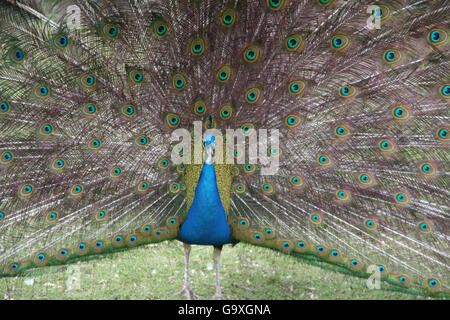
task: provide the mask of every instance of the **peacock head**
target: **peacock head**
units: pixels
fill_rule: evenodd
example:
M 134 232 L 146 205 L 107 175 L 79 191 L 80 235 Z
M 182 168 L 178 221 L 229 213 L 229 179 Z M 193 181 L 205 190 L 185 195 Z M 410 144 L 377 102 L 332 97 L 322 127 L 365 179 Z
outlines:
M 212 164 L 213 162 L 213 156 L 215 148 L 215 136 L 211 134 L 206 134 L 203 141 L 203 145 L 205 150 L 205 163 L 208 164 Z

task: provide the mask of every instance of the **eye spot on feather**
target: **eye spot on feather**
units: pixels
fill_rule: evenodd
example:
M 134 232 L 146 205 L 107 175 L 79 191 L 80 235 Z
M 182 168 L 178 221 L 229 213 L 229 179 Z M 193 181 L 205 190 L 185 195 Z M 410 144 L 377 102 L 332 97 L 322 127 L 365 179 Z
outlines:
M 311 213 L 309 219 L 313 224 L 318 225 L 322 224 L 323 220 L 321 215 L 317 213 Z
M 427 176 L 431 176 L 435 174 L 436 173 L 436 169 L 435 168 L 431 163 L 427 162 L 428 163 L 422 163 L 420 166 L 420 171 L 423 175 Z
M 394 199 L 396 203 L 403 206 L 408 204 L 410 200 L 410 197 L 408 193 L 403 191 L 402 192 L 398 192 L 394 195 Z
M 137 245 L 139 243 L 139 239 L 137 234 L 129 234 L 126 238 L 126 243 L 127 245 L 132 247 L 133 246 Z
M 335 35 L 331 38 L 330 42 L 332 49 L 333 49 L 339 52 L 343 52 L 348 49 L 349 45 L 350 45 L 350 41 L 347 35 L 343 34 L 344 33 L 340 33 Z
M 0 104 L 0 115 L 3 114 L 5 114 L 9 112 L 10 108 L 10 107 L 9 103 L 5 101 L 1 101 Z
M 112 237 L 112 243 L 114 247 L 123 247 L 125 245 L 124 236 L 123 234 L 117 234 Z
M 368 186 L 373 185 L 375 181 L 372 175 L 368 173 L 361 173 L 358 177 L 358 182 L 364 186 Z
M 444 45 L 448 43 L 448 34 L 446 30 L 442 28 L 434 28 L 428 32 L 427 39 L 428 43 L 438 47 Z
M 119 34 L 119 26 L 115 24 L 111 23 L 108 23 L 107 25 L 106 23 L 102 29 L 103 36 L 108 40 L 112 40 L 117 38 Z
M 429 289 L 433 291 L 437 291 L 440 287 L 440 281 L 438 279 L 434 278 L 430 278 L 426 280 L 426 281 L 428 288 Z
M 339 90 L 339 94 L 342 98 L 349 99 L 355 96 L 357 91 L 354 86 L 349 85 L 348 85 L 341 87 Z
M 297 127 L 300 123 L 300 118 L 296 115 L 290 114 L 292 115 L 288 115 L 285 119 L 285 123 L 289 128 L 293 128 Z
M 107 214 L 105 210 L 100 210 L 95 213 L 95 217 L 97 221 L 102 221 L 106 219 L 107 215 Z
M 334 257 L 338 257 L 340 253 L 339 252 L 337 249 L 333 249 L 333 251 L 332 249 L 330 255 Z
M 69 255 L 70 251 L 68 249 L 62 248 L 58 250 L 56 256 L 60 261 L 63 261 L 67 259 Z
M 194 114 L 199 115 L 197 116 L 202 116 L 206 113 L 207 109 L 206 103 L 203 99 L 199 98 L 194 102 L 193 109 Z
M 268 8 L 274 11 L 277 11 L 282 9 L 286 6 L 287 0 L 267 0 L 267 4 Z
M 223 10 L 220 19 L 220 23 L 221 21 L 222 26 L 229 27 L 233 26 L 236 22 L 237 18 L 237 12 L 235 9 L 231 8 L 225 8 L 227 9 Z
M 58 35 L 54 37 L 53 42 L 56 47 L 62 49 L 67 47 L 69 43 L 69 42 L 68 38 L 64 35 Z
M 394 151 L 395 146 L 391 141 L 387 139 L 382 139 L 384 140 L 380 140 L 378 144 L 379 148 L 382 152 L 390 152 Z
M 242 183 L 238 183 L 234 185 L 234 191 L 239 194 L 245 193 L 246 189 L 246 186 Z
M 111 177 L 113 178 L 117 178 L 121 176 L 122 174 L 122 169 L 120 167 L 116 166 L 117 167 L 112 167 L 109 172 Z
M 439 140 L 448 142 L 449 140 L 449 129 L 445 127 L 446 128 L 439 128 L 436 133 L 436 136 Z
M 50 95 L 50 91 L 47 85 L 41 84 L 36 86 L 34 91 L 36 96 L 39 98 L 46 98 Z
M 377 6 L 372 9 L 372 13 L 373 17 L 377 19 L 381 19 L 381 22 L 384 22 L 391 18 L 391 11 L 389 7 L 383 4 L 377 4 Z
M 14 263 L 9 264 L 8 269 L 9 272 L 13 274 L 17 272 L 20 268 L 20 264 L 16 262 L 12 262 Z
M 254 124 L 250 123 L 245 123 L 241 125 L 241 131 L 244 136 L 249 136 L 255 133 L 255 129 Z
M 423 233 L 430 233 L 432 230 L 432 226 L 430 222 L 423 220 L 418 222 L 417 225 L 418 230 Z
M 175 194 L 179 192 L 181 188 L 180 189 L 180 184 L 176 182 L 172 182 L 169 186 L 169 191 L 173 194 Z
M 160 19 L 156 19 L 152 24 L 152 29 L 154 36 L 155 34 L 157 38 L 162 39 L 168 34 L 168 30 L 169 28 L 168 23 L 164 20 Z
M 186 80 L 183 74 L 179 73 L 175 73 L 172 79 L 172 85 L 175 90 L 179 91 L 183 90 L 186 84 Z
M 251 104 L 255 104 L 260 101 L 262 90 L 256 87 L 253 87 L 248 89 L 247 90 L 245 93 L 245 98 L 246 102 Z
M 410 279 L 407 275 L 403 274 L 402 274 L 398 276 L 397 275 L 397 280 L 402 284 L 404 285 L 408 285 L 410 283 Z
M 392 115 L 394 119 L 399 120 L 406 120 L 410 117 L 409 116 L 410 113 L 408 108 L 404 106 L 395 106 L 392 110 Z
M 290 94 L 296 96 L 302 96 L 306 87 L 306 83 L 304 81 L 300 80 L 294 80 L 289 83 L 289 85 L 288 89 Z
M 128 79 L 130 83 L 134 84 L 138 84 L 143 82 L 145 78 L 144 75 L 143 71 L 134 69 L 128 72 Z
M 369 230 L 373 230 L 376 229 L 377 225 L 376 221 L 372 219 L 366 219 L 363 224 L 365 228 Z
M 349 191 L 348 190 L 340 189 L 336 191 L 336 199 L 339 201 L 349 201 L 351 197 L 351 195 Z
M 66 165 L 66 163 L 64 159 L 60 158 L 57 158 L 52 161 L 51 167 L 53 170 L 60 171 L 64 169 Z
M 142 135 L 138 136 L 135 140 L 136 145 L 140 146 L 138 147 L 143 147 L 147 145 L 149 141 L 149 138 L 145 135 Z
M 94 150 L 98 150 L 100 149 L 102 145 L 101 140 L 97 138 L 94 138 L 90 140 L 88 145 L 90 149 Z
M 88 88 L 92 88 L 96 86 L 96 77 L 92 74 L 86 74 L 81 77 L 81 82 L 84 87 Z
M 138 184 L 137 189 L 139 193 L 145 193 L 149 191 L 150 186 L 149 182 L 145 180 L 141 180 Z
M 219 113 L 220 118 L 224 120 L 230 120 L 233 114 L 233 105 L 232 107 L 231 103 L 227 103 L 220 108 Z M 226 142 L 225 140 L 224 142 Z
M 79 242 L 76 247 L 75 250 L 79 255 L 86 255 L 89 251 L 89 247 L 87 242 Z
M 164 157 L 160 159 L 158 163 L 158 167 L 161 169 L 166 169 L 168 168 L 170 163 L 168 158 Z
M 383 57 L 384 62 L 388 64 L 395 64 L 401 61 L 402 55 L 400 51 L 395 49 L 389 49 L 384 52 Z
M 335 1 L 336 0 L 317 0 L 318 4 L 323 7 L 327 7 L 332 5 Z
M 295 176 L 290 176 L 289 181 L 292 187 L 296 189 L 301 188 L 303 185 L 303 179 L 298 175 L 293 175 Z
M 31 184 L 23 184 L 19 190 L 19 196 L 21 196 L 23 198 L 28 198 L 32 196 L 34 192 L 34 186 Z
M 180 118 L 178 114 L 172 113 L 167 113 L 165 117 L 166 124 L 167 124 L 170 129 L 172 129 L 177 128 L 180 124 Z
M 0 164 L 6 165 L 10 164 L 14 160 L 14 156 L 13 152 L 9 151 L 3 151 L 1 154 L 0 160 Z
M 88 103 L 84 105 L 82 109 L 83 113 L 87 116 L 92 116 L 96 114 L 97 112 L 97 107 L 95 103 Z
M 350 131 L 348 127 L 346 125 L 340 124 L 341 125 L 337 125 L 334 130 L 335 135 L 339 138 L 344 138 L 349 136 L 350 135 Z
M 70 195 L 76 197 L 80 197 L 83 193 L 84 189 L 83 185 L 79 184 L 76 184 L 70 188 Z
M 304 41 L 302 35 L 298 34 L 291 34 L 287 36 L 285 40 L 285 47 L 288 51 L 295 52 L 299 52 L 303 49 L 304 45 Z
M 200 37 L 197 37 L 192 40 L 191 41 L 190 46 L 190 50 L 193 56 L 196 57 L 200 56 L 204 53 L 206 44 L 204 39 Z
M 143 226 L 142 226 L 140 230 L 143 235 L 149 235 L 153 230 L 153 226 L 148 224 Z
M 46 124 L 41 125 L 40 129 L 40 133 L 47 136 L 52 134 L 53 132 L 53 126 L 50 124 L 46 123 Z
M 441 95 L 444 99 L 450 99 L 450 84 L 445 84 L 441 86 L 439 91 Z
M 126 118 L 130 118 L 134 116 L 136 113 L 136 107 L 134 105 L 130 104 L 126 104 L 121 107 L 121 111 L 122 115 L 126 117 Z
M 250 44 L 244 49 L 243 56 L 244 61 L 251 64 L 252 63 L 254 63 L 260 60 L 261 58 L 262 51 L 260 45 L 258 44 L 252 43 L 254 44 Z
M 18 62 L 22 62 L 24 60 L 25 56 L 25 54 L 23 50 L 18 48 L 13 50 L 11 56 L 12 54 L 13 61 Z
M 331 160 L 328 155 L 322 154 L 323 155 L 319 155 L 317 159 L 319 165 L 325 167 L 329 166 L 331 164 Z
M 273 187 L 271 183 L 263 183 L 261 186 L 262 192 L 266 195 L 271 195 L 275 192 L 274 191 Z
M 231 65 L 227 64 L 219 68 L 216 73 L 216 79 L 221 83 L 225 83 L 231 79 L 232 74 L 232 70 Z
M 0 211 L 0 222 L 4 220 L 6 217 L 6 213 L 4 211 Z

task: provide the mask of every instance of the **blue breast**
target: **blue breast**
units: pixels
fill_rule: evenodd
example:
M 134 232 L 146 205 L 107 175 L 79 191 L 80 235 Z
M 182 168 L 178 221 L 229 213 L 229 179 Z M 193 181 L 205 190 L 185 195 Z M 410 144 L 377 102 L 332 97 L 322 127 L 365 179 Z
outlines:
M 191 244 L 210 245 L 220 245 L 233 242 L 230 235 L 230 227 L 227 222 L 226 213 L 223 207 L 220 197 L 216 181 L 216 176 L 213 164 L 208 164 L 204 163 L 198 183 L 196 188 L 193 203 L 189 209 L 187 218 L 182 225 L 180 229 L 179 239 L 183 242 Z

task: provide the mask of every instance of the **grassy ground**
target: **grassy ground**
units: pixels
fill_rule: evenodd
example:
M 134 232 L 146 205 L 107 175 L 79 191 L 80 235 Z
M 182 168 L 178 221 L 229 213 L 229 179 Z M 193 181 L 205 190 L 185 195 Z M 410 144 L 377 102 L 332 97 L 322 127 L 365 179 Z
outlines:
M 0 279 L 0 299 L 185 299 L 175 293 L 181 289 L 184 279 L 184 262 L 182 244 L 176 240 L 138 248 L 109 255 L 103 258 L 64 266 L 49 267 L 38 270 L 30 270 L 24 276 Z M 431 299 L 426 297 L 388 290 L 382 286 L 380 290 L 367 288 L 365 280 L 310 265 L 295 258 L 281 253 L 240 243 L 232 249 L 229 245 L 224 247 L 221 267 L 223 292 L 225 299 Z M 210 299 L 214 293 L 215 276 L 212 258 L 212 247 L 194 246 L 191 252 L 191 285 L 195 293 L 203 299 Z

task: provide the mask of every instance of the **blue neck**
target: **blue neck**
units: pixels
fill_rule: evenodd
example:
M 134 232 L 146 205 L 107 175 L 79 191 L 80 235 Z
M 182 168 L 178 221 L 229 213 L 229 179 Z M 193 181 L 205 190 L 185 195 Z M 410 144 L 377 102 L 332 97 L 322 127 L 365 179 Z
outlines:
M 193 203 L 189 209 L 187 218 L 182 225 L 180 231 L 179 239 L 185 243 L 207 245 L 220 245 L 233 242 L 230 235 L 230 228 L 227 221 L 227 217 L 221 201 L 219 191 L 217 185 L 214 165 L 205 163 L 202 169 L 197 187 L 196 188 Z

